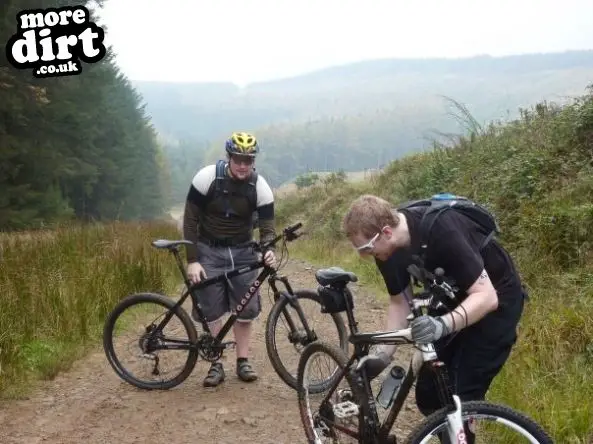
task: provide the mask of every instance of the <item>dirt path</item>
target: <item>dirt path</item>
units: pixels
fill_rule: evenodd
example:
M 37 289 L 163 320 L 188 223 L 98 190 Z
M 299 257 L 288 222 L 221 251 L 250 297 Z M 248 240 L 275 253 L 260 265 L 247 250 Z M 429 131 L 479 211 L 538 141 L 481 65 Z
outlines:
M 234 373 L 234 350 L 227 353 L 225 365 L 227 376 L 225 383 L 215 389 L 202 388 L 202 380 L 208 368 L 207 362 L 199 361 L 192 375 L 181 385 L 169 391 L 141 391 L 120 380 L 112 370 L 100 348 L 73 366 L 72 370 L 46 382 L 26 400 L 6 402 L 0 408 L 0 444 L 31 444 L 42 443 L 61 444 L 164 443 L 168 444 L 203 443 L 296 443 L 305 442 L 297 407 L 296 394 L 281 381 L 272 368 L 267 357 L 264 340 L 265 317 L 271 307 L 265 285 L 263 296 L 263 315 L 255 324 L 255 339 L 252 344 L 252 360 L 260 376 L 257 382 L 250 384 L 240 383 Z M 382 329 L 384 316 L 384 304 L 375 303 L 372 296 L 362 287 L 354 285 L 357 321 L 361 330 Z M 294 288 L 315 288 L 314 268 L 299 260 L 291 260 L 282 272 L 288 275 Z M 418 414 L 411 402 L 395 425 L 407 433 L 406 423 L 411 423 Z M 404 349 L 399 359 L 404 361 L 409 357 L 410 349 Z

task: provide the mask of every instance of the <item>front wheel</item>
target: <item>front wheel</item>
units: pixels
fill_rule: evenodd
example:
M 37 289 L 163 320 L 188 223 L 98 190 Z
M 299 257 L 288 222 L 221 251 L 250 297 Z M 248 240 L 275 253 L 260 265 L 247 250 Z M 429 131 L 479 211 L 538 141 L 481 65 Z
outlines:
M 465 442 L 469 444 L 478 443 L 498 443 L 511 444 L 518 443 L 545 444 L 552 444 L 553 440 L 548 435 L 535 421 L 523 414 L 505 406 L 482 401 L 461 402 L 462 410 L 462 418 L 467 435 L 463 438 L 458 438 L 458 442 Z M 448 410 L 444 408 L 428 416 L 408 437 L 404 444 L 449 443 L 448 438 L 444 437 L 441 442 L 438 436 L 445 436 L 447 432 L 447 416 Z
M 348 340 L 346 328 L 343 320 L 339 313 L 321 314 L 321 303 L 317 292 L 309 290 L 297 290 L 292 297 L 297 301 L 303 312 L 305 319 L 302 318 L 286 296 L 281 296 L 272 307 L 266 322 L 266 328 L 265 339 L 268 356 L 274 369 L 283 382 L 293 389 L 297 389 L 297 373 L 300 354 L 305 346 L 320 339 L 328 343 L 334 344 L 346 352 L 348 351 Z M 304 324 L 305 320 L 314 337 L 310 337 L 307 333 Z M 283 343 L 279 343 L 279 340 L 287 340 Z M 287 355 L 281 359 L 280 354 Z M 288 356 L 291 351 L 294 356 Z
M 355 397 L 348 372 L 342 375 L 348 363 L 348 358 L 341 349 L 320 340 L 307 346 L 300 357 L 297 378 L 298 383 L 297 390 L 299 413 L 308 443 L 317 444 L 334 442 L 345 443 L 364 442 L 364 422 L 363 415 L 359 402 Z M 327 370 L 327 374 L 319 375 L 322 370 Z M 327 391 L 331 391 L 331 396 L 327 397 Z
M 180 305 L 175 308 L 175 302 L 166 296 L 152 293 L 139 293 L 127 297 L 121 301 L 109 315 L 106 320 L 103 333 L 103 347 L 108 361 L 119 377 L 132 385 L 142 389 L 169 389 L 183 382 L 191 373 L 197 361 L 198 353 L 195 348 L 190 348 L 190 344 L 195 344 L 197 340 L 197 332 L 187 312 Z M 173 314 L 162 330 L 157 331 L 158 326 L 166 314 Z M 126 363 L 125 352 L 130 352 L 131 360 Z M 171 346 L 171 349 L 158 349 L 165 346 Z

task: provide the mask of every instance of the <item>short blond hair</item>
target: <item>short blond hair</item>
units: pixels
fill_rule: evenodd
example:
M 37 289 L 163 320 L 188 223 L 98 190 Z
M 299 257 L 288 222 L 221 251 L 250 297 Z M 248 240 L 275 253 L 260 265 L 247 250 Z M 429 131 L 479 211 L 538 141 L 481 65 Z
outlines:
M 372 237 L 384 227 L 389 226 L 395 228 L 399 223 L 399 218 L 389 202 L 384 199 L 374 195 L 365 194 L 353 201 L 343 219 L 343 230 L 348 239 L 358 234 L 362 235 L 368 238 Z

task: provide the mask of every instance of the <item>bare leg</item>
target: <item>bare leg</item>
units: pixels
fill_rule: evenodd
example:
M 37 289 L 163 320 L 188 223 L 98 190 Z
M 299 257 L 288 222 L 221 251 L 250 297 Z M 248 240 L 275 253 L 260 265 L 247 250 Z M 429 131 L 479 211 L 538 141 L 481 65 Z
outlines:
M 234 333 L 236 342 L 236 352 L 237 358 L 248 358 L 249 350 L 249 344 L 251 335 L 252 327 L 252 321 L 247 322 L 238 320 L 233 326 Z
M 237 320 L 233 326 L 236 343 L 237 367 L 237 374 L 242 381 L 249 382 L 255 381 L 258 377 L 248 361 L 249 349 L 249 345 L 252 328 L 252 321 L 243 321 Z
M 216 321 L 208 323 L 211 333 L 213 337 L 217 335 L 222 328 L 222 318 Z

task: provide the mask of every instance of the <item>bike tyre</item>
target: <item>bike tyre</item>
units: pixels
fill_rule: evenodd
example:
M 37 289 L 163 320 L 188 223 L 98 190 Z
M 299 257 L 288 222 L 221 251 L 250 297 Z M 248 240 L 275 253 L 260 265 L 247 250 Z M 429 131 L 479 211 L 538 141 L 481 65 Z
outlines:
M 315 341 L 306 346 L 299 360 L 297 379 L 297 392 L 299 413 L 306 437 L 308 443 L 314 444 L 319 441 L 315 435 L 315 431 L 309 418 L 310 414 L 307 404 L 306 395 L 303 385 L 304 374 L 308 360 L 316 353 L 324 353 L 330 356 L 338 365 L 341 371 L 348 365 L 348 358 L 344 351 L 334 345 L 326 343 L 322 341 Z M 359 414 L 358 440 L 362 435 L 362 429 L 364 425 L 362 410 Z M 353 384 L 347 372 L 342 379 L 346 379 L 349 385 Z M 325 389 L 326 390 L 337 381 L 328 380 Z M 333 376 L 337 377 L 336 372 Z
M 103 332 L 103 346 L 108 361 L 115 372 L 121 379 L 138 388 L 148 390 L 155 390 L 153 389 L 165 390 L 170 389 L 182 383 L 192 372 L 196 364 L 198 357 L 198 353 L 196 349 L 189 350 L 188 357 L 182 370 L 177 376 L 168 381 L 162 382 L 147 382 L 133 377 L 120 362 L 116 355 L 113 344 L 113 331 L 115 323 L 121 314 L 127 309 L 135 305 L 142 303 L 153 303 L 161 306 L 169 310 L 172 310 L 176 302 L 164 295 L 153 293 L 139 293 L 130 295 L 120 301 L 106 319 Z M 180 319 L 188 335 L 189 341 L 196 344 L 197 338 L 197 331 L 192 321 L 186 311 L 179 305 L 174 311 L 175 315 Z
M 297 376 L 290 373 L 280 358 L 278 351 L 275 337 L 276 327 L 284 308 L 291 303 L 287 298 L 280 297 L 271 309 L 268 317 L 266 323 L 265 342 L 268 356 L 275 371 L 284 383 L 296 391 L 297 388 Z M 348 339 L 346 327 L 340 313 L 329 313 L 338 331 L 340 347 L 346 354 L 348 351 Z M 308 290 L 298 290 L 294 292 L 294 296 L 299 299 L 306 299 L 311 300 L 319 304 L 319 309 L 321 312 L 321 303 L 319 295 L 316 291 Z
M 541 426 L 528 416 L 509 407 L 504 405 L 492 403 L 485 401 L 470 401 L 468 402 L 462 402 L 462 415 L 485 415 L 499 419 L 518 427 L 527 433 L 540 444 L 553 444 L 551 437 L 545 432 Z M 449 409 L 443 408 L 430 415 L 410 433 L 403 444 L 419 444 L 427 437 L 438 427 L 446 422 Z

